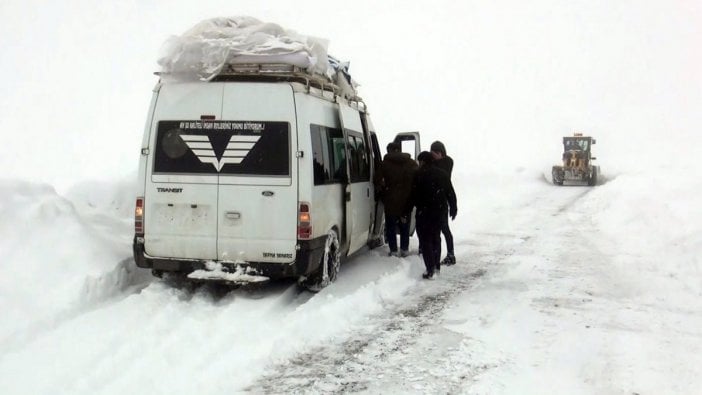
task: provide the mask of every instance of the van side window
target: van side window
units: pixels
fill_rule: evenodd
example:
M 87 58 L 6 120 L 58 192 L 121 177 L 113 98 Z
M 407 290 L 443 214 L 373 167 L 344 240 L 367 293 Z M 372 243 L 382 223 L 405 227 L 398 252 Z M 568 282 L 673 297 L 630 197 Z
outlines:
M 313 153 L 313 167 L 314 185 L 321 185 L 326 183 L 330 177 L 330 168 L 328 159 L 325 159 L 325 153 L 324 144 L 326 139 L 325 137 L 326 133 L 323 133 L 322 127 L 315 125 L 311 125 L 311 138 Z
M 335 129 L 313 124 L 310 125 L 313 155 L 313 163 L 314 185 L 320 185 L 343 182 L 346 174 L 345 151 L 343 136 L 340 129 Z
M 357 182 L 359 178 L 359 165 L 356 145 L 355 140 L 353 136 L 349 134 L 347 138 L 348 140 L 349 165 L 350 167 L 350 176 L 351 182 Z
M 357 152 L 359 164 L 359 181 L 370 181 L 370 159 L 367 148 L 362 137 L 360 136 L 355 137 L 356 141 L 357 148 Z
M 332 131 L 338 132 L 338 136 L 329 134 L 330 151 L 332 154 L 332 166 L 333 172 L 332 176 L 333 182 L 340 183 L 347 179 L 346 170 L 346 151 L 343 136 L 341 130 L 337 129 L 332 129 Z
M 360 133 L 348 131 L 348 145 L 350 158 L 351 182 L 366 182 L 370 180 L 370 167 L 369 158 L 364 141 Z

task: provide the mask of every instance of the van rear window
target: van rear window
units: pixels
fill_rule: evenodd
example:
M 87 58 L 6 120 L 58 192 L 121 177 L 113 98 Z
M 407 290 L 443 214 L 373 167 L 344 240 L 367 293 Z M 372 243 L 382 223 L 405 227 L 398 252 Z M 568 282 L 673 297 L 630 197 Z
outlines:
M 252 175 L 261 176 L 290 176 L 290 128 L 288 122 L 250 121 L 201 121 L 160 121 L 158 125 L 154 169 L 155 173 Z

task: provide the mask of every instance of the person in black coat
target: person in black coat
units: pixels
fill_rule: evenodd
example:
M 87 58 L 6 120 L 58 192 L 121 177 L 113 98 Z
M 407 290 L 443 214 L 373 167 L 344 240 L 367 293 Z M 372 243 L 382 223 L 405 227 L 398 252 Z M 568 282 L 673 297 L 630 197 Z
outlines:
M 435 165 L 448 173 L 450 180 L 454 163 L 452 158 L 447 155 L 445 145 L 440 141 L 436 141 L 430 146 L 431 153 L 435 161 Z M 452 233 L 449 226 L 449 222 L 447 219 L 443 225 L 441 231 L 446 241 L 447 249 L 447 255 L 441 263 L 445 265 L 452 265 L 456 263 L 454 251 L 454 246 Z
M 409 239 L 409 219 L 411 212 L 405 212 L 415 172 L 418 166 L 408 153 L 403 153 L 399 143 L 392 142 L 387 145 L 387 153 L 382 161 L 381 170 L 382 179 L 381 183 L 383 188 L 382 199 L 384 205 L 386 238 L 390 250 L 389 255 L 398 255 L 397 246 L 397 228 L 400 232 L 400 247 L 399 256 L 404 257 L 408 255 Z
M 457 213 L 457 201 L 454 189 L 447 172 L 437 166 L 431 153 L 424 150 L 418 157 L 420 166 L 415 174 L 409 202 L 411 206 L 416 207 L 416 228 L 422 250 L 422 255 L 426 268 L 423 278 L 432 279 L 440 271 L 441 243 L 440 234 L 443 226 L 449 216 L 453 219 Z

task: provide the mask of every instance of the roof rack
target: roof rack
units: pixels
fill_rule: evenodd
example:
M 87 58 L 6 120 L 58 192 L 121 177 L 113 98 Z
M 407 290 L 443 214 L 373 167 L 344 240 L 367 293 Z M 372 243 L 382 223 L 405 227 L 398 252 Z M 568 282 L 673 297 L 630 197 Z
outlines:
M 304 84 L 308 87 L 314 87 L 325 91 L 332 92 L 337 95 L 341 95 L 341 89 L 328 78 L 322 75 L 309 73 L 304 69 L 294 65 L 281 63 L 247 63 L 243 64 L 226 64 L 222 69 L 211 81 L 240 81 L 244 80 L 249 81 L 254 80 L 259 81 L 263 80 L 268 81 L 284 81 L 299 82 Z
M 362 98 L 358 96 L 353 92 L 344 89 L 327 77 L 323 75 L 310 73 L 303 68 L 291 64 L 283 63 L 227 63 L 222 68 L 210 81 L 216 82 L 229 81 L 254 81 L 277 82 L 284 81 L 301 83 L 305 85 L 307 92 L 311 92 L 311 88 L 319 89 L 324 92 L 329 92 L 336 96 L 345 98 L 350 102 L 365 107 Z M 156 75 L 161 76 L 169 73 L 155 72 Z

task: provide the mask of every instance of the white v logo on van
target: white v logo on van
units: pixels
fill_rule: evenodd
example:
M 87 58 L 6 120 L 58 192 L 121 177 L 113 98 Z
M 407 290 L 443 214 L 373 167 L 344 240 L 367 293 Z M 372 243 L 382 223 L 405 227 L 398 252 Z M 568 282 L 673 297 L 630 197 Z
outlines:
M 221 158 L 217 158 L 210 140 L 208 136 L 200 135 L 180 135 L 181 138 L 202 163 L 211 163 L 219 173 L 225 164 L 238 164 L 242 162 L 260 138 L 260 136 L 253 136 L 235 135 L 231 136 Z

